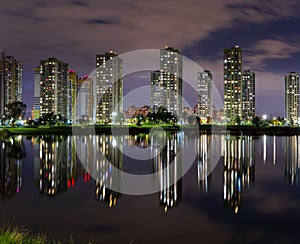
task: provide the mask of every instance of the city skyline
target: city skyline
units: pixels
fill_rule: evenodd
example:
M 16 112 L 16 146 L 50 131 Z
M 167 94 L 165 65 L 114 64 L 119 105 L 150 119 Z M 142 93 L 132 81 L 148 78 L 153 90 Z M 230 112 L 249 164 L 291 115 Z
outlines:
M 197 62 L 200 66 L 211 71 L 220 94 L 223 94 L 222 79 L 222 51 L 224 47 L 233 46 L 237 44 L 242 48 L 245 55 L 245 69 L 250 69 L 256 73 L 257 92 L 258 114 L 266 113 L 283 116 L 284 112 L 284 75 L 288 72 L 300 72 L 300 35 L 295 31 L 300 22 L 298 14 L 300 7 L 296 0 L 291 0 L 286 3 L 279 1 L 270 1 L 262 3 L 258 0 L 247 2 L 240 0 L 222 0 L 217 2 L 192 0 L 183 2 L 159 2 L 155 4 L 147 2 L 117 1 L 113 3 L 107 2 L 96 2 L 88 0 L 84 2 L 74 1 L 67 1 L 63 3 L 48 2 L 41 5 L 34 2 L 3 3 L 0 20 L 0 27 L 3 34 L 1 40 L 0 47 L 9 55 L 16 57 L 23 64 L 24 76 L 24 99 L 28 112 L 33 104 L 33 70 L 41 58 L 54 56 L 70 64 L 80 77 L 90 73 L 94 67 L 94 55 L 109 50 L 114 50 L 121 54 L 133 50 L 149 48 L 158 49 L 166 45 L 173 46 L 181 50 L 182 54 Z M 66 15 L 63 9 L 68 9 L 73 15 Z M 143 77 L 139 76 L 134 79 L 145 82 Z M 155 24 L 157 20 L 159 25 Z

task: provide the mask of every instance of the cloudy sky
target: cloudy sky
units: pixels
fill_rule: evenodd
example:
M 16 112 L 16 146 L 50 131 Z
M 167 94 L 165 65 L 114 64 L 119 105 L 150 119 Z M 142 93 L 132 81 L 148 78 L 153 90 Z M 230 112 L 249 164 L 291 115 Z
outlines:
M 203 68 L 211 70 L 217 88 L 223 95 L 222 74 L 222 67 L 223 49 L 237 44 L 243 49 L 243 66 L 256 72 L 257 90 L 257 114 L 267 113 L 275 115 L 283 115 L 284 87 L 284 73 L 292 71 L 300 72 L 300 34 L 299 30 L 300 20 L 300 4 L 298 0 L 272 0 L 268 1 L 250 0 L 217 0 L 213 1 L 203 0 L 171 1 L 132 1 L 128 0 L 110 1 L 87 0 L 83 1 L 63 1 L 59 0 L 45 1 L 32 0 L 28 1 L 9 0 L 1 2 L 0 17 L 0 47 L 5 51 L 6 55 L 13 55 L 23 63 L 24 73 L 24 101 L 30 109 L 33 101 L 33 68 L 39 64 L 39 60 L 54 56 L 61 60 L 69 63 L 71 68 L 81 76 L 91 73 L 95 66 L 95 54 L 113 50 L 120 54 L 139 49 L 159 49 L 167 45 L 176 47 L 187 57 L 195 61 Z M 148 76 L 142 75 L 134 78 L 146 84 L 149 80 Z

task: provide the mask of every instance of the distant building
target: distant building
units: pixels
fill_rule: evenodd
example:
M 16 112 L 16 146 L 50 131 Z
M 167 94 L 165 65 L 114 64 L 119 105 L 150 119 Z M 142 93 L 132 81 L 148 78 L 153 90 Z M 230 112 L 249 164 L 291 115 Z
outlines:
M 69 65 L 57 59 L 52 57 L 45 60 L 40 60 L 40 115 L 42 116 L 48 113 L 52 113 L 61 115 L 66 118 L 70 118 L 69 99 L 70 88 L 70 84 L 68 75 Z
M 91 78 L 87 77 L 86 78 L 80 79 L 78 81 L 78 93 L 76 99 L 76 118 L 77 122 L 93 122 L 94 112 L 93 114 L 93 109 L 95 105 L 94 102 L 93 84 L 93 80 Z
M 4 114 L 7 113 L 7 105 L 16 101 L 22 102 L 22 67 L 21 63 L 12 56 L 5 56 L 4 52 L 0 51 L 0 114 Z
M 299 110 L 299 74 L 295 72 L 290 72 L 292 73 L 287 73 L 285 76 L 285 117 L 288 121 L 288 123 L 293 124 L 298 124 Z
M 224 110 L 225 116 L 227 123 L 234 124 L 238 117 L 242 119 L 243 110 L 242 109 L 242 105 L 243 101 L 242 96 L 242 49 L 236 46 L 224 50 L 224 61 L 223 65 L 224 79 Z
M 151 72 L 150 86 L 151 90 L 150 98 L 151 104 L 151 110 L 155 113 L 157 113 L 159 105 L 160 107 L 161 105 L 161 96 L 162 90 L 160 84 L 160 78 L 161 74 L 159 70 L 158 70 Z
M 68 106 L 67 106 L 69 111 L 67 112 L 70 114 L 69 118 L 74 122 L 76 121 L 77 109 L 76 103 L 77 103 L 78 84 L 78 76 L 75 71 L 71 70 L 69 70 L 68 73 L 69 78 L 70 88 L 68 91 Z
M 16 60 L 13 56 L 6 56 L 5 59 L 5 84 L 4 88 L 5 90 L 4 97 L 4 101 L 6 107 L 9 103 L 10 103 L 18 101 L 22 102 L 22 66 L 20 62 Z
M 134 116 L 138 110 L 138 109 L 135 105 L 131 105 L 127 108 L 129 109 L 127 110 L 129 115 Z
M 242 78 L 243 100 L 243 119 L 247 121 L 251 121 L 255 116 L 255 73 L 248 70 L 247 70 L 242 73 Z
M 155 103 L 156 108 L 160 107 L 164 107 L 167 111 L 172 113 L 181 117 L 182 113 L 182 56 L 178 49 L 170 47 L 165 48 L 160 50 L 160 71 L 152 72 L 151 76 L 151 94 L 155 97 L 151 97 L 152 103 Z M 157 79 L 159 74 L 159 80 Z
M 96 65 L 97 69 L 96 78 L 96 92 L 97 96 L 96 100 L 97 104 L 97 112 L 96 116 L 98 122 L 103 123 L 109 123 L 113 121 L 114 117 L 123 112 L 123 90 L 122 67 L 122 59 L 119 58 L 117 53 L 111 52 L 107 52 L 103 54 L 96 55 Z
M 5 88 L 4 90 L 5 76 L 5 54 L 0 48 L 0 114 L 3 115 L 4 113 L 4 109 L 5 105 L 4 100 L 4 96 Z
M 212 75 L 210 71 L 206 70 L 202 71 L 204 72 L 198 72 L 197 75 L 197 91 L 198 95 L 197 108 L 197 113 L 200 117 L 205 118 L 212 117 Z
M 34 70 L 34 100 L 33 109 L 32 118 L 34 119 L 38 119 L 40 116 L 40 67 L 36 67 Z

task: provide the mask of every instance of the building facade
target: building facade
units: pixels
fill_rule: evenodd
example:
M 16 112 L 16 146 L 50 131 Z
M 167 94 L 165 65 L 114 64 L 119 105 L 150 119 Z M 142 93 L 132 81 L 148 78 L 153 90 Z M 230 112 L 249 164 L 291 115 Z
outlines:
M 9 103 L 20 101 L 21 103 L 22 101 L 22 67 L 21 63 L 12 56 L 6 56 L 5 59 L 5 83 L 4 90 L 5 88 L 4 99 L 4 103 L 6 107 Z
M 97 122 L 102 123 L 108 123 L 113 122 L 118 114 L 123 113 L 123 90 L 122 67 L 122 59 L 119 58 L 117 53 L 111 52 L 107 52 L 103 54 L 96 55 L 96 66 L 97 70 L 96 73 L 96 97 L 97 109 L 96 116 Z
M 40 67 L 36 67 L 34 70 L 34 98 L 33 113 L 32 115 L 33 119 L 38 119 L 40 116 Z
M 224 61 L 223 65 L 224 83 L 224 108 L 225 118 L 227 123 L 234 124 L 238 118 L 242 119 L 242 112 L 243 114 L 242 105 L 243 102 L 242 95 L 242 50 L 239 46 L 235 46 L 224 50 Z
M 161 92 L 160 79 L 161 74 L 159 70 L 158 70 L 151 72 L 150 84 L 150 88 L 151 90 L 150 92 L 151 110 L 157 114 L 158 108 L 160 105 L 161 104 L 160 99 Z
M 290 72 L 285 75 L 285 119 L 286 117 L 288 123 L 292 125 L 294 124 L 298 124 L 299 110 L 299 74 L 295 72 Z
M 86 78 L 80 79 L 78 81 L 78 90 L 76 102 L 76 112 L 77 122 L 81 123 L 88 122 L 93 122 L 93 116 L 94 100 L 93 85 L 93 81 L 91 78 L 87 77 Z
M 3 115 L 4 113 L 4 96 L 4 92 L 5 74 L 5 54 L 0 48 L 0 114 Z
M 255 117 L 255 73 L 248 70 L 247 70 L 243 72 L 242 76 L 243 98 L 243 120 L 250 121 Z
M 198 72 L 197 75 L 197 91 L 198 95 L 197 106 L 197 113 L 200 117 L 205 118 L 212 117 L 212 75 L 210 71 L 206 70 L 202 71 L 204 72 Z
M 74 123 L 76 120 L 77 108 L 76 103 L 77 103 L 78 85 L 78 75 L 73 70 L 69 70 L 68 73 L 69 78 L 70 88 L 68 92 L 68 107 L 69 111 L 67 112 L 70 114 L 70 118 Z
M 170 47 L 166 47 L 165 49 L 161 49 L 160 52 L 160 94 L 158 99 L 159 103 L 158 105 L 167 109 L 167 111 L 172 113 L 181 117 L 182 113 L 182 70 L 182 56 L 178 49 Z
M 53 113 L 62 116 L 66 118 L 70 118 L 70 111 L 69 107 L 70 105 L 69 101 L 70 85 L 68 73 L 69 65 L 55 58 L 51 58 L 40 61 L 40 115 L 42 116 L 48 113 Z
M 5 114 L 8 112 L 7 105 L 14 102 L 22 102 L 22 87 L 23 77 L 22 67 L 21 63 L 12 56 L 5 56 L 5 53 L 1 51 L 0 54 L 0 114 Z

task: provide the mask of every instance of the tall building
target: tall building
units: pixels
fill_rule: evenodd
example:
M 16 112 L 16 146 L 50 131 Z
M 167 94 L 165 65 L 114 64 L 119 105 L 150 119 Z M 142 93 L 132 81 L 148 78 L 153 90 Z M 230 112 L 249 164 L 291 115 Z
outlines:
M 158 106 L 161 106 L 167 109 L 167 111 L 177 115 L 181 117 L 182 113 L 182 56 L 178 49 L 170 47 L 166 47 L 165 49 L 160 50 L 160 93 L 159 102 Z
M 7 111 L 7 105 L 10 103 L 20 101 L 18 102 L 22 102 L 22 67 L 21 63 L 12 56 L 5 56 L 4 52 L 0 50 L 0 114 L 5 114 Z
M 68 74 L 69 65 L 53 57 L 45 60 L 40 60 L 40 115 L 42 116 L 49 113 L 59 114 L 68 119 L 70 115 L 68 105 L 69 107 L 69 94 L 70 84 Z
M 40 116 L 40 67 L 36 67 L 34 70 L 34 99 L 33 112 L 33 116 L 32 114 L 33 119 L 38 119 Z
M 13 102 L 22 101 L 22 67 L 21 63 L 12 56 L 6 56 L 5 59 L 5 73 L 4 94 L 4 101 L 5 109 L 8 104 Z
M 285 76 L 285 117 L 288 121 L 288 123 L 292 124 L 296 124 L 298 123 L 299 111 L 299 74 L 295 72 L 290 72 L 292 73 L 287 73 Z
M 159 70 L 157 70 L 152 72 L 151 71 L 150 86 L 151 92 L 150 96 L 151 106 L 151 110 L 156 113 L 160 104 L 160 96 L 161 92 L 160 81 L 160 76 L 161 74 Z
M 97 111 L 96 115 L 98 122 L 103 123 L 109 123 L 114 121 L 117 115 L 123 112 L 123 90 L 122 67 L 122 59 L 119 58 L 117 53 L 111 52 L 107 52 L 103 54 L 96 55 L 96 65 L 97 69 L 96 78 L 96 93 Z
M 5 74 L 5 54 L 0 48 L 0 114 L 3 115 L 4 113 L 4 92 Z
M 197 108 L 197 112 L 200 116 L 201 117 L 205 118 L 213 116 L 212 115 L 212 75 L 210 71 L 206 70 L 202 71 L 204 72 L 198 72 L 197 75 L 197 87 L 198 97 Z
M 85 77 L 87 78 L 79 79 L 78 82 L 78 91 L 76 101 L 76 118 L 77 122 L 81 123 L 82 122 L 91 122 L 93 121 L 94 95 L 92 91 L 93 91 L 93 81 L 91 78 Z
M 252 120 L 255 116 L 255 73 L 248 70 L 247 70 L 243 72 L 242 76 L 243 98 L 243 119 L 247 121 L 248 121 Z
M 68 72 L 69 78 L 70 88 L 68 92 L 68 106 L 70 117 L 74 123 L 76 120 L 77 108 L 76 104 L 77 100 L 78 88 L 78 76 L 73 70 L 69 70 Z
M 238 117 L 242 120 L 242 101 L 243 103 L 242 94 L 242 51 L 239 46 L 235 46 L 224 50 L 224 62 L 223 66 L 224 70 L 224 110 L 225 116 L 227 123 L 234 124 Z

